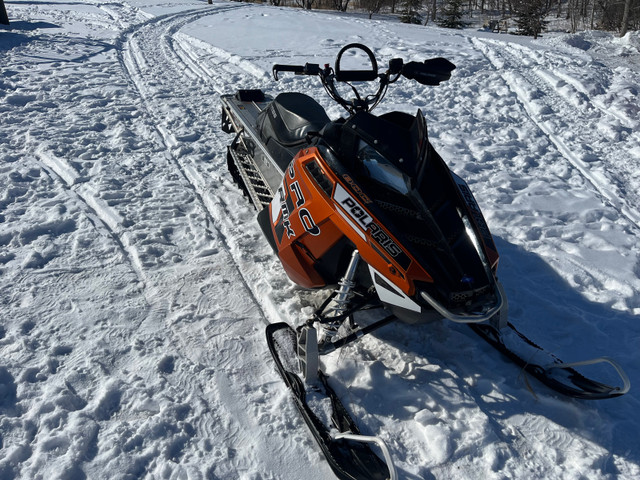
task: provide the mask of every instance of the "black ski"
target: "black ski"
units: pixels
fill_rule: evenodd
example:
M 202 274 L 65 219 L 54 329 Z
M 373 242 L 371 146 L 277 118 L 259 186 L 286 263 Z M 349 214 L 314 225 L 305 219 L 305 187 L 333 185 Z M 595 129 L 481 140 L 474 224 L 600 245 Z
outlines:
M 378 457 L 368 444 L 353 439 L 335 438 L 345 433 L 359 436 L 361 432 L 327 381 L 327 376 L 320 371 L 318 372 L 319 384 L 309 387 L 299 376 L 298 358 L 296 353 L 297 341 L 296 332 L 286 323 L 269 324 L 266 330 L 267 342 L 280 374 L 294 396 L 295 403 L 337 477 L 344 480 L 384 480 L 392 477 L 386 463 Z M 312 409 L 311 404 L 319 405 L 323 402 L 330 406 L 332 427 L 320 418 L 323 408 Z
M 499 330 L 489 324 L 470 324 L 471 328 L 489 343 L 528 373 L 550 388 L 560 393 L 574 398 L 594 400 L 612 398 L 624 395 L 630 389 L 630 381 L 620 366 L 609 358 L 604 357 L 584 362 L 566 364 L 554 355 L 546 351 L 516 329 L 511 323 L 507 322 L 506 327 Z M 573 366 L 595 364 L 597 363 L 608 363 L 616 370 L 623 383 L 623 387 L 614 387 L 588 378 L 573 368 Z M 506 345 L 502 334 L 503 330 L 512 331 L 525 347 L 534 352 L 541 352 L 550 359 L 549 365 L 542 365 L 532 362 L 534 355 L 528 355 L 529 360 L 525 359 Z

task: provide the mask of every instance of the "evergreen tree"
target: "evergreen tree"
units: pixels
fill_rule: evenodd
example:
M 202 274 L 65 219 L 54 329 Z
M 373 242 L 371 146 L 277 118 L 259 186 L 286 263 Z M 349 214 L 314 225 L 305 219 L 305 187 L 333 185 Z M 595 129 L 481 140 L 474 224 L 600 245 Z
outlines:
M 458 29 L 466 26 L 466 23 L 462 20 L 464 13 L 464 0 L 446 0 L 442 7 L 441 14 L 437 24 L 442 27 L 449 28 L 454 28 Z
M 516 22 L 518 29 L 517 34 L 524 35 L 533 36 L 535 40 L 545 30 L 548 23 L 545 18 L 549 11 L 550 7 L 549 3 L 545 0 L 517 0 L 514 5 L 517 15 Z
M 402 23 L 421 24 L 422 22 L 422 17 L 419 11 L 422 5 L 422 0 L 403 0 L 401 4 L 401 12 L 400 19 Z

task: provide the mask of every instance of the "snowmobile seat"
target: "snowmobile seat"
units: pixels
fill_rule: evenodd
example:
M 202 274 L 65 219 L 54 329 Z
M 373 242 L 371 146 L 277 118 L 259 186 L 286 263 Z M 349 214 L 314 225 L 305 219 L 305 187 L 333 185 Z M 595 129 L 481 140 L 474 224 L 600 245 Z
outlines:
M 262 140 L 267 144 L 271 138 L 277 141 L 281 146 L 290 147 L 302 144 L 305 140 L 306 135 L 310 132 L 319 132 L 330 120 L 325 111 L 313 98 L 301 93 L 290 92 L 278 94 L 269 107 L 259 114 L 258 123 Z

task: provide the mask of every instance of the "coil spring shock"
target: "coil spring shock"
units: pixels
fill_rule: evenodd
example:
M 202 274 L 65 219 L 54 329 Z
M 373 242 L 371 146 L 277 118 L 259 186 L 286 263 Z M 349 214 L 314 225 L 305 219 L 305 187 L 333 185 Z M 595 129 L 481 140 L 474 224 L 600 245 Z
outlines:
M 360 258 L 358 250 L 354 250 L 345 274 L 339 282 L 338 287 L 335 291 L 333 300 L 328 312 L 328 315 L 324 317 L 325 321 L 322 324 L 324 336 L 327 341 L 333 338 L 337 333 L 344 320 L 341 316 L 349 309 L 349 303 L 353 295 L 351 290 L 356 286 L 355 277 Z M 331 321 L 331 317 L 338 317 L 339 320 Z

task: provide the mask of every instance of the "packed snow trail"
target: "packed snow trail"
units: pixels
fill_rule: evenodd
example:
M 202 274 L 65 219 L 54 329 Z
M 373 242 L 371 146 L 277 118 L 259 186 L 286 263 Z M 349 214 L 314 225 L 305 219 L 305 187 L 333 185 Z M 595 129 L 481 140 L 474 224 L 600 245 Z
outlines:
M 316 456 L 300 421 L 293 435 L 283 435 L 271 417 L 272 413 L 295 415 L 263 348 L 263 315 L 229 252 L 230 248 L 196 186 L 189 181 L 189 161 L 210 160 L 221 145 L 197 145 L 197 138 L 211 128 L 211 114 L 218 106 L 208 89 L 190 114 L 187 86 L 167 104 L 168 91 L 157 91 L 189 80 L 188 74 L 180 75 L 179 59 L 166 53 L 156 58 L 136 40 L 149 45 L 197 17 L 216 13 L 210 9 L 181 12 L 131 25 L 121 3 L 102 7 L 108 18 L 95 9 L 85 18 L 122 25 L 125 32 L 103 42 L 88 42 L 80 48 L 77 39 L 45 35 L 25 45 L 8 76 L 17 93 L 10 94 L 7 105 L 24 107 L 3 112 L 5 125 L 23 133 L 24 144 L 15 133 L 3 147 L 5 165 L 20 164 L 6 179 L 12 186 L 3 203 L 3 245 L 14 245 L 14 259 L 3 257 L 3 263 L 18 262 L 24 267 L 5 281 L 3 304 L 15 307 L 6 316 L 19 330 L 3 330 L 3 345 L 16 345 L 3 351 L 7 367 L 20 367 L 21 376 L 2 381 L 19 386 L 17 396 L 4 401 L 2 478 L 74 477 L 82 473 L 95 479 L 110 471 L 122 478 L 151 474 L 213 478 L 299 478 Z M 143 75 L 142 68 L 165 69 L 175 65 L 167 85 Z M 33 68 L 39 69 L 43 83 L 23 80 Z M 235 189 L 229 190 L 227 202 L 243 201 Z M 86 350 L 73 348 L 79 337 L 86 340 Z M 318 478 L 325 478 L 329 467 L 318 466 Z M 279 452 L 296 452 L 293 462 Z M 51 59 L 42 51 L 52 45 Z M 33 352 L 25 359 L 23 347 Z
M 523 46 L 503 42 L 475 39 L 474 44 L 484 53 L 515 93 L 531 119 L 546 135 L 571 165 L 581 172 L 595 190 L 640 229 L 640 212 L 638 208 L 640 197 L 635 196 L 637 192 L 628 192 L 624 190 L 629 173 L 627 158 L 628 152 L 620 147 L 620 143 L 593 142 L 591 125 L 596 125 L 598 133 L 602 135 L 633 137 L 629 134 L 638 128 L 638 121 L 633 119 L 630 112 L 624 116 L 611 109 L 607 109 L 589 100 L 587 87 L 567 72 L 567 67 L 593 69 L 598 67 L 581 59 L 575 66 L 568 64 L 565 56 L 554 58 L 554 54 L 536 51 Z M 520 73 L 522 63 L 532 70 L 527 76 Z M 566 119 L 572 120 L 573 125 L 570 129 Z M 501 45 L 499 50 L 491 47 L 497 44 Z M 591 84 L 592 89 L 600 88 Z
M 340 113 L 314 81 L 290 76 L 275 84 L 268 78 L 272 63 L 331 62 L 342 45 L 357 40 L 371 46 L 379 58 L 447 56 L 459 66 L 451 82 L 432 90 L 403 82 L 380 108 L 425 111 L 432 141 L 457 172 L 468 179 L 495 233 L 502 256 L 500 275 L 508 290 L 514 321 L 567 361 L 597 353 L 615 355 L 638 385 L 637 341 L 640 336 L 640 256 L 637 242 L 638 132 L 633 100 L 624 101 L 637 85 L 625 65 L 600 64 L 597 82 L 577 67 L 591 52 L 566 46 L 589 43 L 575 35 L 540 47 L 489 35 L 405 26 L 398 23 L 235 3 L 184 0 L 170 5 L 150 0 L 56 3 L 10 4 L 19 21 L 14 31 L 0 31 L 0 147 L 2 196 L 0 200 L 0 273 L 3 282 L 0 330 L 0 478 L 100 478 L 108 471 L 119 478 L 333 478 L 271 364 L 263 335 L 265 321 L 300 320 L 317 296 L 291 286 L 254 221 L 255 213 L 226 173 L 225 145 L 232 139 L 219 131 L 219 94 L 242 88 L 309 92 L 336 118 Z M 615 401 L 587 404 L 557 397 L 536 383 L 529 381 L 466 328 L 441 323 L 417 327 L 397 325 L 325 359 L 334 385 L 366 433 L 380 434 L 391 447 L 401 478 L 637 478 L 640 474 L 638 401 L 631 395 Z M 584 137 L 602 157 L 581 169 L 566 156 L 562 146 L 584 157 Z M 539 84 L 521 89 L 511 80 L 538 62 Z M 596 126 L 568 121 L 583 107 L 600 118 Z M 566 131 L 547 130 L 540 114 L 565 123 Z M 600 49 L 616 44 L 590 40 Z M 577 90 L 572 94 L 551 73 Z M 546 96 L 555 100 L 536 110 Z

